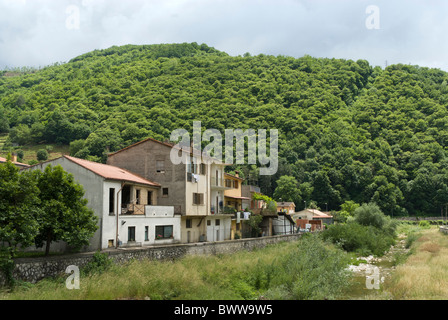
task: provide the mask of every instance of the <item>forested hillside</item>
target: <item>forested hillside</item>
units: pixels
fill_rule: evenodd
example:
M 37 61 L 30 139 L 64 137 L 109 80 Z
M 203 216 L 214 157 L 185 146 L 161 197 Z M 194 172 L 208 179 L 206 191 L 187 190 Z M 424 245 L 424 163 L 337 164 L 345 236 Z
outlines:
M 238 168 L 250 183 L 258 183 L 266 194 L 273 195 L 277 180 L 284 174 L 295 178 L 297 190 L 295 200 L 298 209 L 303 208 L 303 202 L 313 200 L 322 208 L 336 209 L 348 199 L 359 203 L 375 201 L 387 215 L 440 215 L 441 207 L 448 203 L 448 161 L 447 156 L 448 128 L 448 74 L 440 70 L 408 65 L 393 65 L 384 69 L 370 66 L 367 61 L 315 58 L 308 56 L 297 58 L 283 56 L 249 55 L 233 57 L 206 45 L 188 44 L 135 46 L 131 45 L 94 51 L 75 58 L 67 63 L 50 66 L 34 72 L 14 73 L 2 71 L 0 81 L 0 132 L 9 132 L 9 141 L 20 145 L 47 143 L 69 144 L 73 156 L 104 161 L 106 154 L 148 137 L 163 140 L 168 139 L 172 130 L 179 128 L 191 129 L 194 120 L 202 121 L 203 128 L 228 129 L 278 129 L 280 134 L 280 166 L 275 176 L 258 176 L 256 170 L 247 166 Z

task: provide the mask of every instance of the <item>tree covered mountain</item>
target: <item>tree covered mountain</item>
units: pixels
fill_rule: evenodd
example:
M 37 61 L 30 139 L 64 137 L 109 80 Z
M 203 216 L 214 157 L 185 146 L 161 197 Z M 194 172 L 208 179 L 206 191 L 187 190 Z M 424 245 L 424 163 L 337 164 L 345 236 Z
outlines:
M 173 129 L 182 128 L 192 131 L 193 121 L 202 121 L 202 128 L 227 129 L 279 129 L 279 170 L 274 176 L 259 176 L 252 166 L 233 166 L 252 183 L 258 183 L 266 194 L 273 196 L 279 177 L 287 175 L 298 190 L 294 199 L 298 208 L 313 199 L 321 208 L 336 209 L 345 201 L 376 202 L 385 213 L 392 215 L 418 214 L 439 215 L 448 200 L 448 162 L 447 153 L 448 131 L 448 73 L 440 70 L 400 64 L 384 68 L 370 66 L 367 61 L 337 59 L 259 55 L 230 56 L 204 44 L 130 45 L 94 51 L 77 57 L 66 63 L 50 66 L 37 71 L 14 74 L 3 71 L 0 80 L 0 132 L 8 132 L 11 142 L 22 144 L 54 143 L 71 144 L 71 155 L 103 162 L 107 153 L 149 137 L 161 140 L 168 139 Z

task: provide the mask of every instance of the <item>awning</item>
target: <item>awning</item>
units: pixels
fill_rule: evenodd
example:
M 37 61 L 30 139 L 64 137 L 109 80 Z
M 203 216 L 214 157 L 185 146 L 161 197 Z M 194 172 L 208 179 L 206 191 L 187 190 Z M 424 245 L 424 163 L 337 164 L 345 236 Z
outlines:
M 247 200 L 251 200 L 250 198 L 246 197 L 237 197 L 224 195 L 225 197 L 230 198 L 236 199 Z

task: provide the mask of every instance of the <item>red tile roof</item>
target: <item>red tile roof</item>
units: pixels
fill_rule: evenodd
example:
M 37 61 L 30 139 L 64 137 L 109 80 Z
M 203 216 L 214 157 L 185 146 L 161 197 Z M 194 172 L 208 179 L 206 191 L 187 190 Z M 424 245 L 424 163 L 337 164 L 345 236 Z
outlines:
M 18 166 L 27 167 L 29 167 L 29 165 L 23 163 L 17 162 L 14 162 L 12 163 Z M 0 157 L 0 163 L 6 163 L 7 161 L 7 159 L 2 157 Z
M 65 155 L 63 157 L 85 168 L 102 177 L 106 179 L 113 180 L 125 181 L 157 187 L 160 187 L 161 185 L 155 182 L 146 179 L 136 174 L 121 168 L 115 166 L 98 163 Z

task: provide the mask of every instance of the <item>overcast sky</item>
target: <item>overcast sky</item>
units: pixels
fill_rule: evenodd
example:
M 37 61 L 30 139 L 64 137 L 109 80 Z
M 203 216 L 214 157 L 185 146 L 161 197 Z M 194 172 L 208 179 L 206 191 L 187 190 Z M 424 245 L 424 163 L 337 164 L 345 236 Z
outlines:
M 259 53 L 300 57 L 306 54 L 316 57 L 355 59 L 367 59 L 373 66 L 398 63 L 414 64 L 448 70 L 448 1 L 444 0 L 368 0 L 172 0 L 0 0 L 0 67 L 44 66 L 59 62 L 65 62 L 81 54 L 97 49 L 103 49 L 116 45 L 195 42 L 206 44 L 234 56 L 249 52 L 254 55 Z

